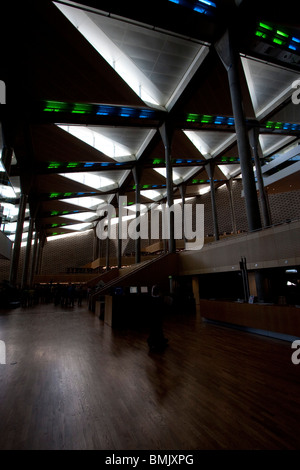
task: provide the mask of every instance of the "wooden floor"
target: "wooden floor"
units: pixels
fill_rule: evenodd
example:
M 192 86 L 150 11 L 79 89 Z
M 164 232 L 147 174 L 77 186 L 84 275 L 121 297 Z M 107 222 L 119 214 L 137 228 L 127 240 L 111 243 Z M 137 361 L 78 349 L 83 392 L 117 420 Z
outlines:
M 291 343 L 203 323 L 193 315 L 168 317 L 165 322 L 165 332 L 171 344 L 163 353 L 149 353 L 146 341 L 148 331 L 114 331 L 84 306 L 66 309 L 49 304 L 37 306 L 31 309 L 17 309 L 0 315 L 0 339 L 6 342 L 6 365 L 0 365 L 0 450 L 26 449 L 41 450 L 220 450 L 272 450 L 299 449 L 300 441 L 299 427 L 300 417 L 300 365 L 294 365 L 291 360 Z

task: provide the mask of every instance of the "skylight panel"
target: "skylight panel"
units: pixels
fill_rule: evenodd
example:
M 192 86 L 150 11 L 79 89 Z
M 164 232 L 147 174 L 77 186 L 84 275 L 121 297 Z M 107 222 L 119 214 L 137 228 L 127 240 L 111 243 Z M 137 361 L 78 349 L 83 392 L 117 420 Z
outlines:
M 160 199 L 162 196 L 163 195 L 159 192 L 154 190 L 144 190 L 140 191 L 141 194 L 142 195 L 147 198 L 155 201 L 156 200 Z
M 124 157 L 127 157 L 127 160 L 131 160 L 132 156 L 130 150 L 124 146 L 100 134 L 85 126 L 78 126 L 58 125 L 61 129 L 69 133 L 96 149 L 100 151 L 111 158 L 117 160 Z
M 81 223 L 77 224 L 73 224 L 62 227 L 65 229 L 77 231 L 80 231 L 86 229 L 86 228 L 91 226 L 91 224 L 89 223 Z
M 65 214 L 58 217 L 60 217 L 64 219 L 70 219 L 75 220 L 79 222 L 83 222 L 92 221 L 97 215 L 95 211 L 95 213 L 91 212 L 80 212 L 82 213 Z
M 10 222 L 12 223 L 5 224 L 5 232 L 8 232 L 15 233 L 17 228 L 17 222 Z M 23 225 L 23 231 L 25 231 L 25 229 L 29 227 L 29 222 L 25 221 Z
M 98 198 L 87 196 L 89 197 L 82 197 L 65 199 L 61 199 L 62 202 L 83 207 L 87 209 L 94 210 L 101 204 L 105 203 L 106 201 L 100 198 Z
M 93 20 L 93 13 L 87 13 L 83 11 L 69 6 L 53 2 L 57 7 L 78 30 L 95 49 L 114 69 L 132 89 L 141 99 L 153 105 L 162 105 L 164 101 L 164 97 L 150 80 L 141 71 L 117 46 L 101 29 Z
M 28 237 L 28 232 L 26 232 L 22 234 L 22 242 L 26 241 Z M 15 240 L 15 238 L 16 234 L 14 233 L 8 236 L 8 237 L 13 243 Z
M 81 231 L 83 232 L 67 233 L 63 233 L 49 236 L 48 238 L 47 236 L 47 242 L 50 242 L 59 239 L 76 237 L 85 236 L 87 233 L 87 231 Z
M 124 206 L 127 210 L 132 211 L 136 213 L 137 211 L 137 205 L 135 204 L 132 205 Z M 146 205 L 142 204 L 141 205 L 140 203 L 138 211 L 139 209 L 140 213 L 144 213 L 147 212 L 148 208 Z
M 206 143 L 197 133 L 198 132 L 190 131 L 184 131 L 185 134 L 194 145 L 205 158 L 210 158 L 211 156 L 210 152 L 212 152 L 210 148 Z
M 199 190 L 199 194 L 202 195 L 206 194 L 206 193 L 210 192 L 210 185 L 202 185 L 200 189 Z
M 128 161 L 134 159 L 129 149 L 107 137 L 100 134 L 87 127 L 81 126 L 66 126 L 60 125 L 59 127 L 69 133 L 73 135 L 79 139 L 113 159 L 118 161 L 124 159 Z
M 172 176 L 173 182 L 177 182 L 182 180 L 181 176 L 173 170 L 172 172 Z M 153 169 L 164 177 L 166 178 L 166 168 L 155 168 Z
M 71 173 L 59 174 L 64 177 L 96 189 L 106 188 L 108 187 L 116 184 L 114 181 L 108 178 L 103 176 L 99 176 L 91 173 L 82 173 L 78 172 L 80 173 Z
M 3 184 L 1 184 L 0 187 L 0 196 L 7 198 L 15 198 L 16 196 L 14 189 L 9 185 Z
M 3 213 L 6 217 L 10 218 L 17 217 L 19 212 L 19 207 L 9 203 L 1 202 L 1 206 L 3 209 Z

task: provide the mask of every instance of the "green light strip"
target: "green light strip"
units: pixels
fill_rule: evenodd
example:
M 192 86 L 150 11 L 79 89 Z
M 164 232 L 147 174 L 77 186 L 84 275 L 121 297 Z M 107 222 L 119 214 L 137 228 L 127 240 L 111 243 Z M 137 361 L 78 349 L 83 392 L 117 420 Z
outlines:
M 256 33 L 256 37 L 257 36 L 264 38 L 268 37 L 267 36 L 266 34 L 260 31 L 256 31 L 255 35 Z
M 53 101 L 46 101 L 46 105 L 44 109 L 44 111 L 58 112 L 61 111 L 65 110 L 67 105 L 65 102 Z
M 281 31 L 277 30 L 276 33 L 281 36 L 288 38 L 289 36 L 289 35 Z
M 195 114 L 188 114 L 187 121 L 188 122 L 195 122 L 199 119 L 199 115 Z
M 69 162 L 67 166 L 67 168 L 75 168 L 81 165 L 79 164 L 81 163 L 73 162 Z
M 206 183 L 207 181 L 203 179 L 193 179 L 192 182 L 192 184 L 199 184 Z
M 85 104 L 75 103 L 72 112 L 73 113 L 84 114 L 93 112 L 92 111 L 92 106 L 88 104 Z
M 61 164 L 56 162 L 51 162 L 50 164 L 49 162 L 48 169 L 53 169 L 53 168 L 55 169 L 59 168 Z
M 264 23 L 260 22 L 259 25 L 261 28 L 266 29 L 272 31 L 273 31 L 273 28 L 270 26 Z
M 211 115 L 203 115 L 201 119 L 201 123 L 208 123 L 212 122 L 213 118 Z

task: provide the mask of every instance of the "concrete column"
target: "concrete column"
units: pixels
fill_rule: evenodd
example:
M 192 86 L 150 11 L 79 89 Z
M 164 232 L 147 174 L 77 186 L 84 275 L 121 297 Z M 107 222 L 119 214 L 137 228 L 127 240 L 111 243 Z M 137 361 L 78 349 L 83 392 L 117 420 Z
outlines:
M 35 273 L 36 263 L 37 253 L 39 240 L 38 235 L 38 234 L 36 231 L 35 237 L 33 249 L 33 251 L 31 263 L 30 275 L 29 280 L 30 278 L 29 284 L 31 288 L 33 284 L 34 275 Z
M 184 249 L 186 245 L 185 230 L 185 200 L 186 188 L 186 184 L 181 184 L 179 188 L 182 202 L 182 237 L 184 241 Z
M 2 152 L 1 159 L 4 167 L 8 175 L 9 175 L 10 171 L 13 153 L 13 149 L 10 147 L 4 146 L 2 150 Z
M 122 231 L 123 227 L 122 224 L 123 224 L 122 217 L 122 209 L 120 206 L 120 196 L 119 192 L 117 196 L 118 206 L 118 229 L 117 249 L 117 267 L 120 269 L 122 266 Z
M 159 128 L 160 132 L 164 146 L 165 150 L 166 174 L 167 196 L 167 203 L 169 208 L 173 206 L 174 199 L 173 198 L 173 177 L 172 173 L 171 150 L 171 146 L 173 131 L 167 123 L 165 123 Z M 174 212 L 170 210 L 170 222 L 169 243 L 168 250 L 170 254 L 176 252 L 176 246 L 174 230 Z
M 93 246 L 93 260 L 95 260 L 99 258 L 99 247 L 100 241 L 97 235 L 96 228 L 96 227 L 92 230 L 94 231 Z
M 31 216 L 30 220 L 28 234 L 26 249 L 25 255 L 25 259 L 23 269 L 22 279 L 21 286 L 23 288 L 27 285 L 29 285 L 29 281 L 28 276 L 30 260 L 31 249 L 32 241 L 33 230 L 35 221 Z
M 135 183 L 135 194 L 136 214 L 136 219 L 140 218 L 140 182 L 141 170 L 135 166 L 132 171 Z M 140 263 L 141 259 L 141 240 L 140 236 L 136 238 L 135 243 L 135 263 Z M 140 230 L 140 222 L 136 227 L 137 232 L 141 231 Z
M 249 132 L 249 138 L 255 165 L 256 169 L 256 176 L 259 193 L 260 200 L 261 204 L 261 208 L 263 220 L 263 224 L 266 228 L 271 225 L 271 218 L 270 213 L 267 193 L 265 189 L 264 184 L 261 168 L 261 162 L 259 152 L 259 128 L 254 126 Z
M 108 235 L 106 239 L 106 271 L 109 271 L 110 269 L 110 240 L 111 224 L 111 220 L 109 216 L 108 218 Z
M 27 201 L 27 194 L 21 194 L 20 198 L 18 218 L 17 219 L 17 225 L 14 244 L 13 253 L 10 268 L 10 281 L 11 285 L 15 286 L 16 284 L 18 272 L 20 253 L 22 239 L 23 227 L 25 216 L 26 207 Z
M 214 163 L 215 162 L 209 161 L 205 168 L 209 177 L 210 181 L 210 187 L 212 212 L 214 229 L 214 236 L 216 241 L 219 240 L 219 231 L 218 222 L 217 211 L 215 195 L 214 174 L 214 167 L 215 167 Z
M 232 186 L 232 181 L 231 179 L 227 181 L 226 180 L 226 185 L 228 192 L 229 197 L 230 211 L 232 223 L 232 230 L 235 235 L 237 233 L 236 220 L 234 208 L 234 204 Z
M 44 233 L 42 233 L 39 238 L 39 242 L 37 256 L 36 269 L 36 273 L 38 276 L 41 272 L 42 262 L 44 246 L 45 245 L 46 237 Z
M 248 225 L 249 231 L 253 231 L 261 228 L 261 224 L 258 200 L 252 162 L 251 153 L 243 105 L 243 100 L 240 82 L 239 73 L 240 57 L 237 51 L 234 47 L 233 41 L 230 33 L 228 30 L 219 41 L 214 45 L 227 71 L 233 112 L 235 123 L 235 127 L 237 138 L 237 143 L 241 168 Z

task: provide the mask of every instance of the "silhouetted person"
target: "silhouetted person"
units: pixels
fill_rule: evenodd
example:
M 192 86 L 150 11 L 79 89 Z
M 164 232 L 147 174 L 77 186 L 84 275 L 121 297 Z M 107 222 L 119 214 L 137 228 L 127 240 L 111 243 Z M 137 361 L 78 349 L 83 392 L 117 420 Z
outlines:
M 78 306 L 81 306 L 82 305 L 83 293 L 83 288 L 81 284 L 76 290 L 77 298 L 77 302 Z
M 165 337 L 163 331 L 163 312 L 164 306 L 163 295 L 158 285 L 153 285 L 151 293 L 151 302 L 150 325 L 150 333 L 147 342 L 150 350 L 160 350 L 164 349 L 167 345 L 168 341 Z

